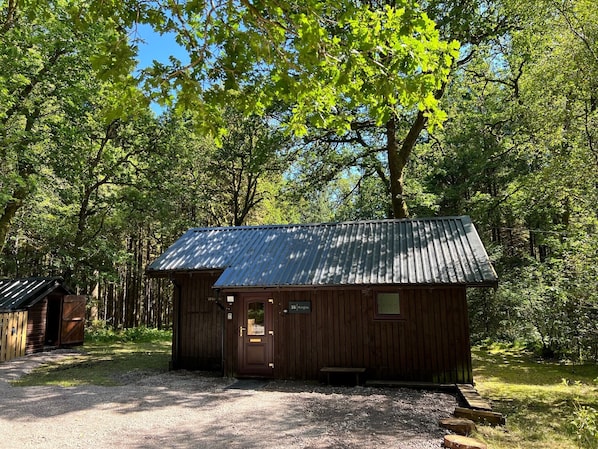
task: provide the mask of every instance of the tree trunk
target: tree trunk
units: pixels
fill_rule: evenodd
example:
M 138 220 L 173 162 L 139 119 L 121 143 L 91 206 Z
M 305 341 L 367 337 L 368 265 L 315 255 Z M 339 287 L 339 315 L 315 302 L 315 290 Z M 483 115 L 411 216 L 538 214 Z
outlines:
M 421 132 L 424 128 L 427 120 L 423 112 L 420 111 L 417 116 L 400 148 L 399 147 L 396 136 L 396 118 L 392 117 L 386 124 L 386 144 L 390 175 L 390 179 L 391 201 L 393 213 L 393 218 L 405 218 L 409 217 L 409 211 L 404 196 L 404 188 L 403 175 L 407 162 Z
M 0 218 L 0 254 L 4 249 L 4 248 L 8 234 L 10 230 L 11 224 L 18 211 L 23 205 L 24 201 L 30 193 L 30 189 L 25 180 L 25 185 L 17 187 L 13 193 L 12 199 L 8 201 Z

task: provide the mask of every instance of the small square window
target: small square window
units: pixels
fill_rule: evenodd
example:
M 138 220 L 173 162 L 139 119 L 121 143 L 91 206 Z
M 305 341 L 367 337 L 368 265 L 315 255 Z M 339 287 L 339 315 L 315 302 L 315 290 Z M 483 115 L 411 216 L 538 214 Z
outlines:
M 382 292 L 377 294 L 377 304 L 376 315 L 381 316 L 388 317 L 400 315 L 400 307 L 399 292 Z

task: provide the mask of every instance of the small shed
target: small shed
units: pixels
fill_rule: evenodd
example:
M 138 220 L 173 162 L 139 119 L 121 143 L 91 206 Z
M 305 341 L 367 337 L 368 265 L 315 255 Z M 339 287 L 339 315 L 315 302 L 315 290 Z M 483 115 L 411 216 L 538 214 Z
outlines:
M 46 278 L 37 277 L 20 279 L 0 279 L 0 318 L 3 324 L 2 338 L 0 338 L 0 352 L 6 354 L 5 359 L 41 351 L 47 348 L 53 348 L 77 345 L 83 343 L 86 305 L 86 297 L 72 294 L 73 292 L 66 286 L 61 278 L 55 277 Z
M 321 379 L 324 373 L 350 371 L 370 379 L 438 383 L 472 383 L 472 371 L 466 291 L 468 287 L 496 287 L 498 278 L 469 216 L 424 219 L 363 221 L 342 223 L 202 228 L 190 229 L 146 269 L 149 276 L 170 278 L 175 285 L 174 302 L 172 365 L 175 369 L 221 369 L 224 375 L 243 377 L 270 377 L 286 379 Z

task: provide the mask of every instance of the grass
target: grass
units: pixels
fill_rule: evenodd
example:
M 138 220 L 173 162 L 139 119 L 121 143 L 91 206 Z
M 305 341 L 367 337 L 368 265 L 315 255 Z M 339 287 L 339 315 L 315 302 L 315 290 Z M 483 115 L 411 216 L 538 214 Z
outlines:
M 598 448 L 598 368 L 596 364 L 580 365 L 540 361 L 522 349 L 501 347 L 496 345 L 484 348 L 473 348 L 474 377 L 477 389 L 482 396 L 492 401 L 494 410 L 507 416 L 507 427 L 497 427 L 479 426 L 477 436 L 494 449 L 546 449 L 575 449 L 579 448 L 590 449 Z
M 158 374 L 167 371 L 171 353 L 171 336 L 170 332 L 147 330 L 127 331 L 117 333 L 110 331 L 95 333 L 87 333 L 84 346 L 78 348 L 82 353 L 64 358 L 59 361 L 43 365 L 12 383 L 18 386 L 47 385 L 56 385 L 65 387 L 81 385 L 97 385 L 112 386 L 121 385 L 145 375 Z

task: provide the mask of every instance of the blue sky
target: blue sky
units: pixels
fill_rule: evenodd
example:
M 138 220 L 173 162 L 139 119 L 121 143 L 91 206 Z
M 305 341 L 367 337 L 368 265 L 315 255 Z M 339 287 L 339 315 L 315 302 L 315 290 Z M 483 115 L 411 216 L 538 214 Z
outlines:
M 189 61 L 188 55 L 184 49 L 177 44 L 174 37 L 174 33 L 168 33 L 161 35 L 155 32 L 150 25 L 140 24 L 136 26 L 136 32 L 133 31 L 132 38 L 139 38 L 146 42 L 137 44 L 139 49 L 138 56 L 138 68 L 142 69 L 151 66 L 153 59 L 163 63 L 168 63 L 168 59 L 171 55 L 176 57 L 185 63 Z
M 130 39 L 140 39 L 144 42 L 137 42 L 138 50 L 137 61 L 138 59 L 137 69 L 139 70 L 151 66 L 154 60 L 165 64 L 169 64 L 169 57 L 174 56 L 185 64 L 189 62 L 189 57 L 185 49 L 178 45 L 176 42 L 174 33 L 170 33 L 160 34 L 154 31 L 150 25 L 138 24 L 135 30 L 131 32 Z M 159 115 L 164 111 L 164 107 L 160 106 L 157 102 L 152 102 L 151 107 L 155 114 Z

